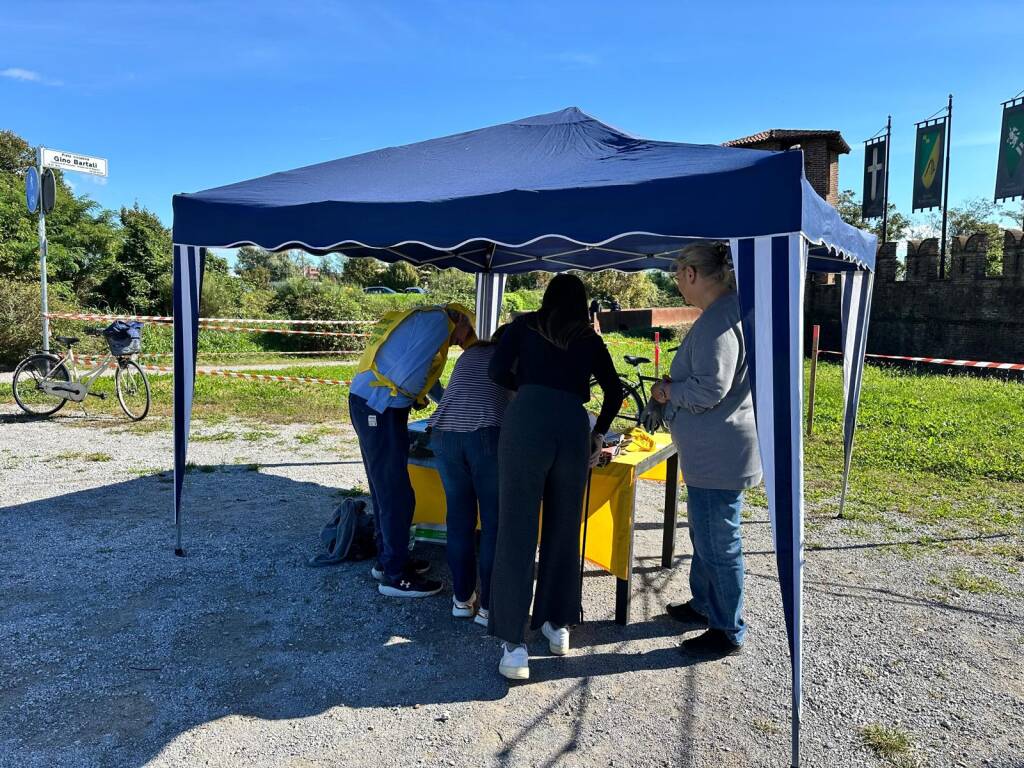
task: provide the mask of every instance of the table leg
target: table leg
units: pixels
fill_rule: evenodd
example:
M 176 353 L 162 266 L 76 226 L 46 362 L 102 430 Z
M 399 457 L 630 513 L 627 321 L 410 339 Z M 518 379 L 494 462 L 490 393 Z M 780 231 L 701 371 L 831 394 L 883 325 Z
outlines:
M 666 479 L 663 534 L 662 560 L 661 564 L 663 568 L 671 568 L 674 555 L 678 508 L 678 493 L 679 459 L 677 453 L 666 461 Z
M 623 626 L 627 625 L 629 621 L 631 598 L 631 572 L 629 579 L 622 579 L 616 578 L 616 623 Z

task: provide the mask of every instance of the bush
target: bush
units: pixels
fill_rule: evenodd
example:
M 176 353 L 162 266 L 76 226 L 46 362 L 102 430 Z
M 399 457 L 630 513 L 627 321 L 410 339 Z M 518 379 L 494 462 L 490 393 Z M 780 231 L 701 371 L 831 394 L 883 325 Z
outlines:
M 12 365 L 24 358 L 30 350 L 41 346 L 41 310 L 40 287 L 38 282 L 21 281 L 0 277 L 0 362 Z M 60 283 L 53 283 L 48 285 L 48 304 L 51 312 L 83 312 L 70 288 Z M 81 326 L 77 321 L 53 320 L 50 325 L 50 336 L 76 333 Z
M 508 317 L 513 313 L 520 312 L 533 311 L 539 309 L 543 293 L 541 290 L 523 290 L 505 292 L 503 299 L 503 315 Z

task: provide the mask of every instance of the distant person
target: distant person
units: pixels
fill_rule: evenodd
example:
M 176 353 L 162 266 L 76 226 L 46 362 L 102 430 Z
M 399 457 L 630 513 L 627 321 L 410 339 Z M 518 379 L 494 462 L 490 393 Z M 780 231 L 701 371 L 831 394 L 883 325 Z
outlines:
M 593 298 L 589 306 L 589 312 L 591 325 L 597 329 L 597 318 L 598 314 L 601 310 L 601 305 L 597 298 Z
M 719 242 L 698 242 L 684 248 L 676 264 L 676 282 L 685 302 L 702 310 L 673 359 L 667 379 L 652 386 L 652 398 L 666 405 L 665 415 L 680 457 L 682 474 L 687 485 L 687 514 L 693 551 L 689 580 L 691 599 L 667 606 L 668 614 L 683 623 L 708 628 L 702 635 L 682 643 L 682 650 L 692 655 L 720 657 L 738 651 L 744 643 L 747 628 L 743 618 L 744 568 L 740 530 L 743 491 L 759 484 L 762 477 L 739 305 L 729 265 L 729 247 Z
M 432 449 L 436 455 L 446 500 L 447 558 L 453 581 L 453 617 L 474 619 L 476 623 L 486 627 L 488 623 L 492 572 L 497 534 L 498 506 L 498 444 L 500 428 L 511 393 L 490 379 L 488 368 L 505 326 L 501 326 L 488 342 L 478 341 L 459 357 L 439 405 L 430 420 Z M 480 593 L 476 592 L 478 575 L 476 541 L 478 510 L 480 525 L 479 560 Z
M 588 323 L 587 292 L 580 278 L 564 273 L 553 278 L 545 292 L 540 310 L 514 319 L 500 340 L 490 365 L 490 377 L 499 385 L 518 392 L 509 405 L 499 439 L 499 506 L 497 546 L 492 577 L 489 632 L 503 641 L 499 673 L 517 681 L 529 677 L 526 625 L 532 602 L 532 629 L 540 628 L 553 654 L 564 655 L 569 651 L 569 626 L 578 620 L 580 605 L 580 531 L 588 467 L 597 463 L 605 434 L 621 403 L 621 386 L 606 345 Z M 603 391 L 603 404 L 593 430 L 584 404 L 590 399 L 590 378 L 595 375 Z M 539 563 L 535 596 L 533 584 L 539 525 L 541 530 Z M 540 525 L 540 507 L 543 499 L 543 521 Z
M 621 310 L 621 306 L 617 299 L 612 297 L 610 301 L 610 307 L 609 305 L 610 310 L 614 312 L 618 312 Z
M 449 305 L 416 307 L 406 312 L 389 312 L 374 329 L 350 387 L 349 401 L 350 419 L 357 435 L 375 512 L 378 559 L 370 572 L 379 583 L 378 590 L 384 596 L 418 598 L 440 592 L 441 583 L 425 577 L 430 565 L 409 557 L 409 532 L 415 508 L 415 497 L 407 469 L 409 449 L 408 421 L 411 407 L 425 407 L 428 395 L 439 401 L 444 394 L 439 379 L 446 363 L 449 346 L 453 344 L 467 348 L 475 339 L 472 314 L 458 303 Z

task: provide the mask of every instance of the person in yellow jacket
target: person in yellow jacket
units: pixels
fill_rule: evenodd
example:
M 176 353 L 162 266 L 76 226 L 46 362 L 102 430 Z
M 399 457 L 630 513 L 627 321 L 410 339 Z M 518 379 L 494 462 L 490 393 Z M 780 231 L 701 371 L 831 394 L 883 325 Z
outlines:
M 411 408 L 425 407 L 428 397 L 439 402 L 443 390 L 439 381 L 451 344 L 466 348 L 476 341 L 472 313 L 458 303 L 440 306 L 424 306 L 386 314 L 374 329 L 350 387 L 349 400 L 350 419 L 357 435 L 375 512 L 378 559 L 371 571 L 381 594 L 396 597 L 424 597 L 440 592 L 441 583 L 427 577 L 428 564 L 409 557 L 409 532 L 415 506 L 415 496 L 407 471 L 409 442 L 408 421 Z

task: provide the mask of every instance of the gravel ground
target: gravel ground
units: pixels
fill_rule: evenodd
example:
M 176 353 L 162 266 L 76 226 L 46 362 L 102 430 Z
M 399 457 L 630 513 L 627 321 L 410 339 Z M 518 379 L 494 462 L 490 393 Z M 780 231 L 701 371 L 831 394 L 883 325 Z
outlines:
M 614 579 L 591 569 L 585 585 L 587 623 L 573 632 L 569 658 L 535 657 L 530 683 L 509 686 L 496 674 L 497 646 L 478 626 L 450 618 L 449 595 L 417 602 L 379 598 L 364 562 L 320 570 L 303 566 L 341 489 L 366 484 L 348 428 L 302 425 L 194 424 L 190 459 L 204 468 L 190 474 L 185 487 L 187 559 L 172 556 L 171 435 L 164 422 L 143 421 L 149 432 L 75 415 L 33 423 L 0 405 L 0 567 L 4 585 L 0 621 L 0 766 L 421 766 L 779 766 L 788 764 L 789 667 L 766 513 L 755 508 L 746 524 L 749 642 L 743 655 L 695 665 L 677 652 L 680 630 L 663 616 L 665 602 L 685 597 L 688 544 L 682 523 L 676 570 L 660 570 L 660 485 L 641 483 L 633 623 L 624 629 L 613 623 Z M 952 547 L 907 557 L 876 539 L 845 536 L 838 522 L 816 523 L 807 563 L 803 764 L 818 766 L 886 765 L 861 744 L 859 727 L 872 722 L 900 728 L 912 739 L 918 763 L 933 766 L 1024 766 L 1024 623 L 1022 578 Z M 985 569 L 1009 588 L 1004 594 L 937 593 L 933 578 L 963 564 Z M 421 544 L 422 551 L 444 574 L 442 549 Z

